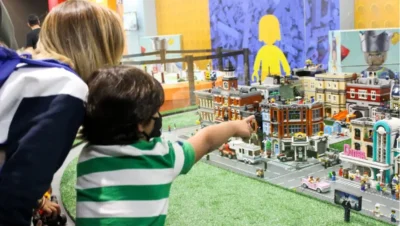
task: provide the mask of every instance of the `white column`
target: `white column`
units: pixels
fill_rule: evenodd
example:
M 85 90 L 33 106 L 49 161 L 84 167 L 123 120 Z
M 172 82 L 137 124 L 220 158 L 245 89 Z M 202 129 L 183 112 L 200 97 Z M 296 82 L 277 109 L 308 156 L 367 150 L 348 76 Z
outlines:
M 339 4 L 340 6 L 340 29 L 345 30 L 350 29 L 354 29 L 355 27 L 354 22 L 354 10 L 355 4 L 354 0 L 340 0 Z
M 295 161 L 297 161 L 297 147 L 293 148 L 295 149 Z
M 304 159 L 307 160 L 308 159 L 307 156 L 307 146 L 304 146 Z
M 136 12 L 137 16 L 138 30 L 134 31 L 127 31 L 126 35 L 127 35 L 128 54 L 140 53 L 140 46 L 139 41 L 142 36 L 157 36 L 157 22 L 156 11 L 155 0 L 128 0 L 123 2 L 124 8 L 124 14 Z

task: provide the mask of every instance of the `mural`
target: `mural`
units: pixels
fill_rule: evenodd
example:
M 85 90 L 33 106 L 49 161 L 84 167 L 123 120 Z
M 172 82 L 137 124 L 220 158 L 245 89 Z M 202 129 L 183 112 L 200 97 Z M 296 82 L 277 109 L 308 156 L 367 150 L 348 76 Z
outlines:
M 329 56 L 329 38 L 328 34 L 329 30 L 338 30 L 340 25 L 339 10 L 339 0 L 226 0 L 209 0 L 212 48 L 222 47 L 225 49 L 234 49 L 249 48 L 251 52 L 250 59 L 250 74 L 253 75 L 254 67 L 259 70 L 255 61 L 257 54 L 262 47 L 276 47 L 283 52 L 291 69 L 295 68 L 304 67 L 305 59 L 311 58 L 315 64 L 322 64 L 327 67 Z M 271 32 L 271 27 L 262 23 L 261 18 L 271 18 L 266 15 L 273 15 L 279 22 L 279 27 L 274 30 L 275 34 Z M 237 72 L 242 82 L 243 68 L 243 60 L 241 56 L 236 58 L 230 59 L 237 68 Z M 286 75 L 287 67 L 281 57 L 278 71 L 274 65 L 274 70 Z M 277 42 L 270 44 L 265 42 L 266 35 L 269 39 L 275 39 Z M 260 66 L 262 71 L 268 71 L 263 62 Z M 280 39 L 269 37 L 276 35 L 280 29 Z M 212 64 L 217 66 L 217 61 Z M 259 29 L 260 24 L 263 29 Z M 252 76 L 254 81 L 256 76 Z
M 382 30 L 357 30 L 335 31 L 330 31 L 330 41 L 337 44 L 332 46 L 330 64 L 329 70 L 332 72 L 357 72 L 361 73 L 363 77 L 367 77 L 371 76 L 381 78 L 394 78 L 396 73 L 399 72 L 400 50 L 399 37 L 400 29 L 386 29 Z M 340 61 L 336 59 L 336 55 L 341 56 L 341 60 Z
M 282 75 L 281 64 L 286 75 L 290 75 L 290 67 L 287 60 L 285 55 L 280 48 L 274 45 L 276 42 L 281 40 L 281 34 L 279 20 L 275 16 L 270 14 L 262 17 L 259 23 L 259 41 L 265 42 L 265 45 L 259 49 L 254 62 L 252 80 L 258 81 L 260 76 L 263 82 L 268 75 Z

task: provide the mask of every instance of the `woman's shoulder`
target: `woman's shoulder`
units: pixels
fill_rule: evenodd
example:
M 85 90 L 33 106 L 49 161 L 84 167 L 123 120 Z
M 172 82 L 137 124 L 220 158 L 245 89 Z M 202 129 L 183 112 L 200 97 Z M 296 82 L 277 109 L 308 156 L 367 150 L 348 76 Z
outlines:
M 88 91 L 88 87 L 86 83 L 77 75 L 69 71 L 62 68 L 55 68 L 24 67 L 18 69 L 12 73 L 4 85 L 5 86 L 10 86 L 11 89 L 13 85 L 24 89 L 22 93 L 24 93 L 24 97 L 42 96 L 57 95 L 69 95 L 86 101 Z

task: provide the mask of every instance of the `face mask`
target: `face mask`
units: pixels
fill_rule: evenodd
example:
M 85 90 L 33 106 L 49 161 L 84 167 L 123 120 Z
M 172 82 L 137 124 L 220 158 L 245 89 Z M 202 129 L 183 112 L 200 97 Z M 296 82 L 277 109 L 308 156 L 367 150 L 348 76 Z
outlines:
M 152 130 L 150 134 L 146 134 L 144 131 L 143 133 L 148 141 L 149 140 L 152 138 L 156 137 L 160 137 L 161 135 L 162 121 L 162 117 L 160 113 L 158 113 L 159 117 L 153 117 L 150 119 L 154 120 L 154 125 Z

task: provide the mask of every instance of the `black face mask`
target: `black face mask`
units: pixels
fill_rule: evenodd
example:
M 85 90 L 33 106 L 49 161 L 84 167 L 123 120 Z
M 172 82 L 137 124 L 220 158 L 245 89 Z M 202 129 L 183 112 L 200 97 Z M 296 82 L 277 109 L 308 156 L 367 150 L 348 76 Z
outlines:
M 159 117 L 153 117 L 150 119 L 154 120 L 154 126 L 150 134 L 146 134 L 144 131 L 143 133 L 147 140 L 151 140 L 150 139 L 155 137 L 159 137 L 161 136 L 162 120 L 162 115 L 159 113 L 158 112 Z

